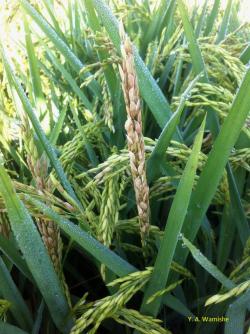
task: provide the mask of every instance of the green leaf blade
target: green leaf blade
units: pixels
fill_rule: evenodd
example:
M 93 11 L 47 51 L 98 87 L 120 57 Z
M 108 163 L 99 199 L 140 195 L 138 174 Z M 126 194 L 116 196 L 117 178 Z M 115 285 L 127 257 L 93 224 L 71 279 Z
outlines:
M 217 137 L 204 168 L 199 178 L 196 189 L 193 194 L 190 205 L 189 212 L 184 223 L 183 232 L 192 243 L 199 229 L 202 218 L 205 214 L 214 195 L 220 180 L 223 174 L 224 169 L 227 163 L 230 152 L 237 140 L 246 118 L 249 112 L 250 96 L 247 92 L 248 92 L 250 84 L 250 69 L 248 69 L 232 104 L 231 109 L 221 128 L 219 135 Z M 178 247 L 176 254 L 176 261 L 182 263 L 185 261 L 187 254 L 182 248 Z M 246 236 L 249 236 L 249 228 L 246 232 Z M 232 128 L 232 123 L 235 126 Z
M 144 296 L 143 303 L 141 309 L 142 312 L 154 316 L 156 316 L 159 310 L 161 302 L 161 298 L 157 298 L 155 301 L 148 305 L 146 303 L 149 297 L 151 296 L 159 290 L 165 288 L 168 278 L 171 263 L 173 259 L 177 243 L 182 227 L 187 210 L 192 191 L 195 176 L 198 163 L 198 159 L 203 137 L 203 133 L 205 125 L 205 120 L 204 118 L 202 125 L 196 138 L 192 152 L 189 158 L 177 189 L 176 195 L 172 204 L 159 250 L 157 256 L 152 276 L 150 280 Z

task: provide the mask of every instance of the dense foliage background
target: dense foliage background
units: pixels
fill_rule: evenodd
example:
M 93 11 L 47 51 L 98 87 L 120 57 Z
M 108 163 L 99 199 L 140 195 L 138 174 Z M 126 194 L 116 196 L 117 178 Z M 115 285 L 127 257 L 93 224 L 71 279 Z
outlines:
M 240 21 L 238 15 L 242 1 L 228 0 L 223 10 L 219 0 L 190 6 L 182 0 L 142 1 L 132 0 L 44 0 L 36 1 L 1 1 L 0 116 L 0 333 L 8 334 L 97 333 L 213 333 L 238 334 L 249 333 L 250 285 L 249 188 L 250 154 L 250 72 L 249 23 Z M 137 80 L 141 99 L 142 128 L 139 124 L 131 135 L 126 119 L 133 116 L 130 98 L 137 98 Z M 139 209 L 148 204 L 138 203 L 141 191 L 147 191 L 147 183 L 149 188 L 149 232 L 144 235 Z M 131 72 L 134 91 L 123 76 Z M 140 188 L 135 181 L 136 172 L 143 180 L 144 188 Z M 131 161 L 134 157 L 137 171 L 131 173 Z M 135 154 L 138 137 L 141 142 L 140 150 Z M 134 45 L 132 52 L 129 47 L 129 38 Z M 124 35 L 121 22 L 128 37 Z

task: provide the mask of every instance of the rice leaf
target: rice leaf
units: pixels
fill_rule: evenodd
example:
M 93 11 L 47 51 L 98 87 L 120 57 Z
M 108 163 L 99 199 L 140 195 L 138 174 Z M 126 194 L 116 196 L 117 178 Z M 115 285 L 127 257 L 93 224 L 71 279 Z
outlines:
M 143 39 L 143 44 L 142 49 L 145 53 L 145 51 L 149 43 L 154 39 L 159 38 L 165 22 L 169 22 L 171 15 L 173 15 L 174 10 L 175 6 L 175 0 L 170 0 L 172 1 L 161 1 L 157 8 L 153 13 L 151 20 L 151 21 L 148 26 Z
M 42 88 L 41 80 L 39 71 L 39 67 L 35 53 L 34 45 L 33 45 L 32 41 L 29 27 L 26 16 L 24 11 L 24 26 L 25 30 L 26 48 L 28 57 L 30 73 L 32 81 L 32 89 L 37 108 L 40 113 L 40 120 L 43 115 L 43 114 L 46 109 L 46 104 L 43 93 Z
M 170 308 L 174 310 L 178 313 L 186 317 L 190 316 L 193 317 L 194 317 L 193 313 L 189 310 L 185 304 L 184 304 L 178 299 L 174 296 L 170 294 L 169 294 L 164 297 L 163 298 L 163 303 Z
M 232 281 L 225 276 L 217 267 L 213 264 L 201 253 L 199 249 L 198 249 L 187 239 L 183 236 L 182 235 L 182 239 L 184 244 L 189 250 L 196 261 L 208 272 L 216 279 L 225 287 L 228 289 L 232 289 L 235 285 Z
M 44 305 L 44 300 L 42 300 L 38 309 L 36 317 L 33 328 L 32 329 L 32 333 L 30 334 L 39 334 L 42 321 L 44 311 L 45 303 Z
M 202 30 L 204 26 L 204 23 L 206 18 L 206 14 L 208 2 L 208 0 L 205 0 L 202 8 L 202 12 L 201 13 L 195 29 L 195 36 L 196 38 L 200 37 Z
M 223 39 L 225 39 L 227 32 L 228 27 L 230 18 L 232 8 L 233 0 L 228 0 L 225 12 L 223 16 L 223 20 L 222 20 L 220 28 L 216 39 L 216 43 L 220 43 Z
M 79 98 L 83 105 L 91 111 L 92 111 L 93 107 L 92 103 L 91 103 L 87 97 L 77 84 L 73 77 L 71 75 L 65 68 L 62 64 L 60 64 L 57 58 L 48 50 L 46 50 L 46 54 L 47 53 L 49 58 L 52 63 L 61 73 L 63 77 L 69 84 L 74 92 Z
M 24 275 L 26 277 L 32 282 L 32 278 L 29 270 L 24 260 L 19 253 L 19 251 L 17 247 L 14 239 L 8 239 L 0 235 L 0 248 L 3 253 Z
M 250 58 L 250 44 L 248 44 L 244 50 L 242 52 L 240 56 L 240 60 L 245 64 L 247 64 L 249 62 Z
M 28 334 L 28 332 L 24 331 L 21 329 L 8 323 L 0 321 L 0 332 L 6 334 Z
M 218 15 L 220 4 L 220 0 L 214 0 L 213 8 L 212 9 L 210 14 L 207 18 L 207 22 L 206 27 L 204 34 L 204 36 L 208 36 L 211 32 L 213 28 L 215 21 Z
M 236 226 L 238 229 L 239 234 L 243 247 L 247 241 L 250 231 L 249 225 L 244 210 L 241 200 L 237 185 L 236 184 L 235 179 L 233 175 L 233 173 L 229 164 L 227 164 L 226 167 L 227 174 L 228 178 L 230 194 L 231 205 L 232 215 L 234 218 L 236 222 Z
M 55 124 L 50 134 L 49 140 L 51 144 L 52 145 L 56 145 L 57 141 L 64 124 L 65 119 L 67 112 L 67 106 L 64 106 L 60 112 L 59 116 L 56 123 Z
M 223 213 L 220 225 L 221 225 L 220 230 L 220 236 L 218 245 L 217 258 L 217 265 L 220 270 L 224 270 L 225 267 L 227 263 L 229 257 L 229 253 L 231 249 L 234 236 L 235 236 L 235 226 L 232 219 L 232 214 L 231 209 L 227 203 L 224 207 Z
M 62 30 L 61 29 L 59 24 L 54 14 L 55 10 L 54 3 L 52 1 L 48 0 L 42 0 L 43 3 L 52 21 L 54 28 L 56 32 L 65 43 L 67 44 L 67 40 L 64 35 Z
M 244 333 L 245 318 L 247 305 L 249 305 L 250 295 L 250 289 L 248 289 L 243 295 L 238 298 L 231 304 L 230 305 L 226 314 L 226 315 L 229 319 L 229 320 L 225 325 L 225 334 L 233 334 L 236 332 L 235 331 L 240 334 Z
M 190 21 L 188 17 L 187 10 L 182 0 L 177 0 L 178 7 L 181 17 L 183 24 L 184 29 L 187 40 L 190 53 L 193 61 L 192 64 L 193 65 L 195 74 L 197 75 L 201 72 L 203 72 L 203 76 L 201 79 L 201 81 L 207 80 L 207 73 L 205 67 L 204 61 L 197 41 L 195 37 L 195 34 L 192 26 Z

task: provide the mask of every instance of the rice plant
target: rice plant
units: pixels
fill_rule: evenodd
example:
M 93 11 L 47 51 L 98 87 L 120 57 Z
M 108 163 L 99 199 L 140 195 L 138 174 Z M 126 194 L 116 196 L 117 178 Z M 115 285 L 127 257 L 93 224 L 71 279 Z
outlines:
M 250 24 L 241 21 L 238 14 L 243 1 L 228 0 L 224 9 L 219 0 L 206 1 L 200 6 L 181 0 L 140 1 L 136 0 L 13 0 L 0 2 L 1 16 L 0 75 L 0 334 L 41 334 L 119 333 L 172 334 L 207 333 L 241 334 L 250 332 L 250 189 L 250 87 L 249 48 Z

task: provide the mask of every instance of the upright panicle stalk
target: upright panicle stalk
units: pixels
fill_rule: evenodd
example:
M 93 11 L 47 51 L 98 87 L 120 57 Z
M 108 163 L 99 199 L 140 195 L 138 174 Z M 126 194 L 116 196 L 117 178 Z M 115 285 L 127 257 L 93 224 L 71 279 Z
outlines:
M 127 134 L 127 140 L 130 160 L 130 164 L 134 187 L 137 206 L 141 233 L 142 244 L 145 245 L 145 240 L 149 230 L 149 189 L 146 177 L 145 154 L 145 149 L 144 140 L 142 132 L 142 124 L 141 107 L 137 77 L 134 64 L 134 60 L 132 48 L 132 45 L 129 39 L 126 35 L 122 25 L 120 25 L 121 44 L 122 64 L 119 68 L 126 107 L 127 115 L 127 119 L 125 123 L 125 127 Z

